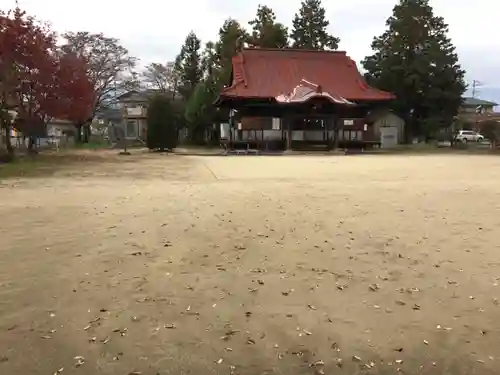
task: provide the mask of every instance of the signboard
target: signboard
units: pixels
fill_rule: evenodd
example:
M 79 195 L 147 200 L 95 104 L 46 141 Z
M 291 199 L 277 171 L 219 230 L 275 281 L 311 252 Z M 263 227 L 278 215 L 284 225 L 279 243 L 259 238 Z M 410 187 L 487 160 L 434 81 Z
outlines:
M 143 111 L 142 107 L 128 107 L 127 110 L 127 114 L 130 116 L 142 116 L 143 112 Z
M 344 125 L 346 126 L 350 126 L 354 125 L 354 120 L 350 119 L 352 120 L 344 120 Z

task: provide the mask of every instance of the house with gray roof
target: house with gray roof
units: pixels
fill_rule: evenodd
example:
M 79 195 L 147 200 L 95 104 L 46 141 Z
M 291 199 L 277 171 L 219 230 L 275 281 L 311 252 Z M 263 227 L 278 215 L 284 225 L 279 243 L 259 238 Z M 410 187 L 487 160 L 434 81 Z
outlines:
M 498 103 L 493 102 L 472 97 L 465 97 L 462 104 L 459 112 L 466 113 L 490 113 L 494 112 L 494 107 L 498 106 Z
M 495 107 L 499 105 L 495 102 L 471 97 L 465 97 L 458 113 L 458 119 L 463 122 L 466 129 L 479 129 L 482 122 L 490 120 L 500 121 L 500 112 L 495 112 Z

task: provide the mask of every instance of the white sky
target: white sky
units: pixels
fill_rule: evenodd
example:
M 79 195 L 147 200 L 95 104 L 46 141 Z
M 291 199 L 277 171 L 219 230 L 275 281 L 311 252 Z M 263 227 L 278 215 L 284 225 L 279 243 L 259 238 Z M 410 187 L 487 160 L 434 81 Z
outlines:
M 275 11 L 280 22 L 290 25 L 294 14 L 300 7 L 300 0 L 181 0 L 177 1 L 157 0 L 124 1 L 110 0 L 19 0 L 20 6 L 39 19 L 51 22 L 55 31 L 62 32 L 67 30 L 101 32 L 120 39 L 124 46 L 144 64 L 151 62 L 165 62 L 173 59 L 178 52 L 185 37 L 190 30 L 194 30 L 203 41 L 215 40 L 219 28 L 225 19 L 231 17 L 245 24 L 254 16 L 259 2 L 268 5 Z M 444 17 L 450 28 L 450 35 L 457 48 L 469 82 L 474 78 L 485 84 L 483 97 L 492 90 L 498 90 L 491 99 L 500 99 L 500 76 L 497 71 L 500 66 L 500 40 L 495 31 L 500 11 L 500 2 L 493 0 L 430 0 L 436 14 Z M 397 0 L 323 0 L 330 23 L 330 32 L 341 38 L 340 49 L 345 50 L 354 60 L 359 61 L 370 52 L 370 44 L 374 35 L 380 35 L 385 27 L 385 22 Z M 0 0 L 0 10 L 14 6 L 15 0 Z

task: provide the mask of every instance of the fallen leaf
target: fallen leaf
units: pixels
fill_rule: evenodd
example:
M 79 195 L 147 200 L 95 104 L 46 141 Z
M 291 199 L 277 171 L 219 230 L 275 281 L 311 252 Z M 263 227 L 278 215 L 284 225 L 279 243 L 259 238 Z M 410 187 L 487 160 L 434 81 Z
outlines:
M 380 289 L 380 285 L 376 284 L 370 284 L 369 286 L 369 290 L 373 291 L 374 292 Z

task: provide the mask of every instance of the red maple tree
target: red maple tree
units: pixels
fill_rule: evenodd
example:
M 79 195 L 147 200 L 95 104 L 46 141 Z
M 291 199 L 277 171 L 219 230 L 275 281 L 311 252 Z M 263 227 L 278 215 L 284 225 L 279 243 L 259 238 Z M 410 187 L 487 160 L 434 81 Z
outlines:
M 93 88 L 87 75 L 87 70 L 84 61 L 75 56 L 65 54 L 58 50 L 55 35 L 48 26 L 37 21 L 18 8 L 6 13 L 0 13 L 0 103 L 1 125 L 6 135 L 6 144 L 8 152 L 12 154 L 13 150 L 10 140 L 11 123 L 5 113 L 10 109 L 14 109 L 18 113 L 14 126 L 19 131 L 30 138 L 30 146 L 34 137 L 43 135 L 46 130 L 46 124 L 51 118 L 67 119 L 78 124 L 89 120 L 94 99 Z
M 64 53 L 59 57 L 58 64 L 58 71 L 56 75 L 57 87 L 57 96 L 55 108 L 59 111 L 58 116 L 72 122 L 78 126 L 91 120 L 95 98 L 94 87 L 87 73 L 87 63 L 83 58 L 71 53 Z

